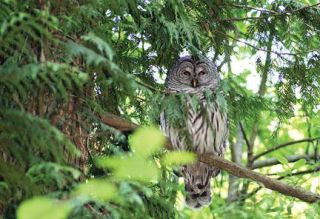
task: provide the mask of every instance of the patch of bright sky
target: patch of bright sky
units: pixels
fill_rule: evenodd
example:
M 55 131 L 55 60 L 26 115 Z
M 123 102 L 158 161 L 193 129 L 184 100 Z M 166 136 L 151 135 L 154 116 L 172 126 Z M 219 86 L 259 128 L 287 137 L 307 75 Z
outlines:
M 268 128 L 270 132 L 274 132 L 278 127 L 279 125 L 279 121 L 275 120 L 272 120 L 268 126 L 266 127 Z

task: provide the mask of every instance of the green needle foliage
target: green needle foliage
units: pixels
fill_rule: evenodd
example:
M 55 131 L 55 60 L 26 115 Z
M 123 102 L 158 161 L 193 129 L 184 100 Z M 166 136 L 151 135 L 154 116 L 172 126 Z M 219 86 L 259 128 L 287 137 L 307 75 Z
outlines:
M 228 176 L 224 172 L 213 181 L 213 203 L 208 207 L 196 212 L 185 207 L 183 203 L 184 188 L 176 166 L 190 162 L 194 157 L 188 153 L 178 152 L 167 153 L 162 147 L 164 143 L 156 128 L 145 129 L 132 136 L 128 133 L 123 133 L 103 123 L 101 119 L 109 112 L 141 125 L 158 125 L 160 112 L 166 108 L 171 121 L 179 127 L 185 127 L 185 95 L 167 96 L 164 87 L 165 74 L 183 51 L 209 56 L 221 72 L 222 81 L 218 94 L 206 93 L 207 100 L 216 100 L 227 112 L 230 125 L 228 159 L 234 159 L 233 146 L 240 141 L 243 155 L 239 163 L 250 167 L 250 154 L 247 148 L 252 145 L 254 156 L 279 144 L 305 138 L 315 138 L 320 136 L 319 108 L 320 98 L 320 10 L 316 0 L 243 1 L 175 0 L 148 1 L 144 0 L 70 0 L 60 1 L 31 0 L 0 0 L 0 218 L 220 218 L 256 218 L 267 217 L 282 218 L 317 218 L 320 214 L 319 204 L 307 205 L 292 198 L 266 192 L 255 184 L 242 180 L 237 181 L 236 202 L 227 203 Z M 318 172 L 312 170 L 317 169 L 319 162 L 319 139 L 314 139 L 267 153 L 259 159 L 275 159 L 280 165 L 262 168 L 257 171 L 282 177 L 284 181 L 319 193 Z M 294 162 L 290 161 L 290 155 L 305 155 Z M 243 139 L 238 142 L 241 121 Z M 309 174 L 299 174 L 305 170 Z

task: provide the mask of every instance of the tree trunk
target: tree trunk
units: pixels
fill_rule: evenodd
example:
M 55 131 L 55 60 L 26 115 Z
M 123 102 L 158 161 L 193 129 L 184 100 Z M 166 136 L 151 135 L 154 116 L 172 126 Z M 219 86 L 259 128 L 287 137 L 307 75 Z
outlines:
M 232 144 L 231 144 L 230 148 L 231 150 L 232 158 L 231 158 L 234 163 L 241 165 L 242 159 L 243 138 L 242 131 L 241 133 L 240 125 L 238 125 L 237 130 L 237 135 L 236 142 Z M 239 178 L 235 176 L 231 175 L 229 175 L 229 179 L 228 196 L 228 202 L 232 202 L 236 200 L 237 200 L 238 196 L 239 182 Z

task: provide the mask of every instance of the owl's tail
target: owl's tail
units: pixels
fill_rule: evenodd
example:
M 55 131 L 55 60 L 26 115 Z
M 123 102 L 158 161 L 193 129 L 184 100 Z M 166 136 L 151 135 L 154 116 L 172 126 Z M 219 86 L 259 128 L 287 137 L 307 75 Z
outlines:
M 200 208 L 211 203 L 211 198 L 210 181 L 211 177 L 219 174 L 220 170 L 216 168 L 209 166 L 203 163 L 198 162 L 191 165 L 187 165 L 183 167 L 183 171 L 182 172 L 184 176 L 185 188 L 187 194 L 186 197 L 186 203 L 189 207 L 194 208 Z

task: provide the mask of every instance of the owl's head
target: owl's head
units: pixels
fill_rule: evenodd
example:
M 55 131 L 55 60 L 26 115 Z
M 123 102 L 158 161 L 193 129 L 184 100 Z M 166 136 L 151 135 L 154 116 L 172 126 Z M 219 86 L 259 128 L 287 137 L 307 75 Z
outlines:
M 207 89 L 215 91 L 219 84 L 220 80 L 220 76 L 215 65 L 208 59 L 203 57 L 197 58 L 186 56 L 188 57 L 183 57 L 179 59 L 176 63 L 169 71 L 166 80 L 166 86 L 170 92 L 175 92 L 196 93 L 201 92 Z

